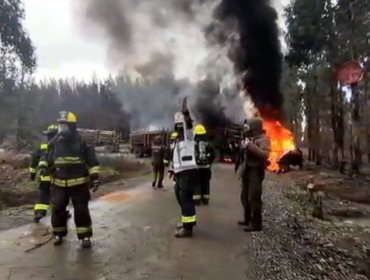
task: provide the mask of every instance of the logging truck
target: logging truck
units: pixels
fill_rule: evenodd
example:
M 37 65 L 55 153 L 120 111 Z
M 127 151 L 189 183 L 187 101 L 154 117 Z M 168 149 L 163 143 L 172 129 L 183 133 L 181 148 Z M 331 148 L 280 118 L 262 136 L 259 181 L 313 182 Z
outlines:
M 121 141 L 121 139 L 120 134 L 115 131 L 91 129 L 79 128 L 78 131 L 82 138 L 83 139 L 90 145 L 94 147 L 99 147 L 104 146 L 108 147 L 110 152 L 119 152 L 119 145 Z
M 166 129 L 158 130 L 140 129 L 138 130 L 132 131 L 130 134 L 130 151 L 138 158 L 146 156 L 151 156 L 151 151 L 153 139 L 159 135 L 162 139 L 162 143 L 167 146 L 169 139 L 169 133 Z

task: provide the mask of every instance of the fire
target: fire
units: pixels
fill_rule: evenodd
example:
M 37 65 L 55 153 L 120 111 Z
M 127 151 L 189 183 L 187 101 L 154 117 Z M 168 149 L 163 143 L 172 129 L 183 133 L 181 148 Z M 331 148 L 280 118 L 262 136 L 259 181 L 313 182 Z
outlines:
M 289 130 L 283 127 L 280 122 L 276 121 L 264 120 L 263 125 L 264 128 L 271 141 L 271 152 L 269 156 L 269 160 L 271 164 L 269 165 L 268 170 L 271 171 L 278 171 L 279 169 L 278 161 L 283 154 L 288 151 L 294 150 L 295 146 L 292 134 Z

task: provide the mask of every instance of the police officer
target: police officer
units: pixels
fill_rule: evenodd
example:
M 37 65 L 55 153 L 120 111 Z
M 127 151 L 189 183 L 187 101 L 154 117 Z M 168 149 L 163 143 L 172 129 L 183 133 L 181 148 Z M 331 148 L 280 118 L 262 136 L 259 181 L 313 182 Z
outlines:
M 262 201 L 261 197 L 262 193 L 262 185 L 265 175 L 265 169 L 267 165 L 270 151 L 270 141 L 263 128 L 263 123 L 261 118 L 254 117 L 244 124 L 244 133 L 245 137 L 241 143 L 241 151 L 243 154 L 243 161 L 239 168 L 241 168 L 240 173 L 242 181 L 242 186 L 241 199 L 244 210 L 244 220 L 237 223 L 242 226 L 246 226 L 245 230 L 246 232 L 262 230 Z
M 50 174 L 45 174 L 41 175 L 41 176 L 36 176 L 36 169 L 40 160 L 43 156 L 43 155 L 47 153 L 48 144 L 57 133 L 57 125 L 49 125 L 47 129 L 44 133 L 47 137 L 47 143 L 41 143 L 37 149 L 32 153 L 30 163 L 29 170 L 31 181 L 35 181 L 37 177 L 38 181 L 38 194 L 36 203 L 34 207 L 34 220 L 37 224 L 46 214 L 49 207 L 50 195 L 50 183 L 51 181 Z
M 179 188 L 179 193 L 181 212 L 181 221 L 180 225 L 177 225 L 177 229 L 175 235 L 176 238 L 192 237 L 193 233 L 193 227 L 196 223 L 196 212 L 193 198 L 195 185 L 196 187 L 198 183 L 198 171 L 195 156 L 195 146 L 192 128 L 192 121 L 189 115 L 178 111 L 175 115 L 175 130 L 178 134 L 173 153 L 173 170 L 175 175 L 177 187 Z
M 51 202 L 52 204 L 52 223 L 54 239 L 54 245 L 61 245 L 63 241 L 63 237 L 67 235 L 67 219 L 66 208 L 71 198 L 74 209 L 74 214 L 77 233 L 78 238 L 81 242 L 83 248 L 88 248 L 91 246 L 92 224 L 88 206 L 90 195 L 89 187 L 95 192 L 99 186 L 99 165 L 93 148 L 89 147 L 77 132 L 77 120 L 75 115 L 70 112 L 62 111 L 58 120 L 58 133 L 49 144 L 47 155 L 44 161 L 40 161 L 39 166 L 41 173 L 48 167 L 52 176 Z
M 202 202 L 205 206 L 209 204 L 210 194 L 210 182 L 212 173 L 211 172 L 211 165 L 213 162 L 215 157 L 215 153 L 213 148 L 210 142 L 208 141 L 207 132 L 205 128 L 202 124 L 197 124 L 194 128 L 195 151 L 196 155 L 198 169 L 199 179 L 199 184 L 193 197 L 194 201 L 196 205 L 200 205 Z
M 168 161 L 165 156 L 166 156 L 166 149 L 162 144 L 162 140 L 161 136 L 156 136 L 154 139 L 152 147 L 152 161 L 153 173 L 154 179 L 152 185 L 153 188 L 158 187 L 158 189 L 162 189 L 163 187 L 163 180 L 164 176 L 165 166 L 168 162 Z

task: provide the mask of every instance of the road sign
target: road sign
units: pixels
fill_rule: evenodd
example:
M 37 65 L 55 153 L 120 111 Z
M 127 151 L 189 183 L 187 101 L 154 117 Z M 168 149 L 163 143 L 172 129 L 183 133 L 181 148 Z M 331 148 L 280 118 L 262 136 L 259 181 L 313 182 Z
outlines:
M 337 79 L 342 85 L 350 85 L 358 82 L 362 79 L 364 74 L 364 70 L 360 64 L 356 61 L 349 61 L 339 66 L 336 73 Z

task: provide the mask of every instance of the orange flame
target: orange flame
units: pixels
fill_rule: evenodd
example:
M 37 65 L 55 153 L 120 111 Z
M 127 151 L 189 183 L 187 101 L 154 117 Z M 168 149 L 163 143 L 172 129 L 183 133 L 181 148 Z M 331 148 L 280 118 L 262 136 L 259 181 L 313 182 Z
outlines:
M 269 156 L 269 160 L 271 164 L 267 167 L 269 171 L 278 171 L 279 169 L 278 161 L 285 152 L 290 151 L 295 149 L 295 146 L 292 134 L 289 130 L 283 127 L 280 122 L 276 121 L 264 120 L 263 127 L 266 131 L 266 133 L 269 137 L 271 142 L 271 151 Z

